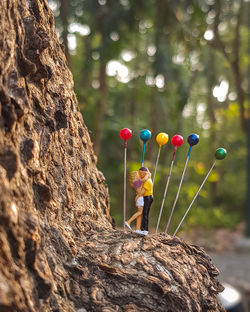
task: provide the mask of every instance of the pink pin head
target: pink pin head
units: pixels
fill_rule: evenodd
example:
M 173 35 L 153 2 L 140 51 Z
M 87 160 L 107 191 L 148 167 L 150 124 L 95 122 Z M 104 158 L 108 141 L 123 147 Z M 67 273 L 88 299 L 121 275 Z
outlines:
M 126 141 L 131 138 L 132 134 L 132 131 L 128 128 L 124 128 L 120 131 L 120 135 L 121 139 L 124 139 L 122 140 Z
M 174 135 L 171 140 L 172 145 L 174 145 L 176 147 L 180 147 L 183 143 L 184 141 L 182 136 L 180 135 Z

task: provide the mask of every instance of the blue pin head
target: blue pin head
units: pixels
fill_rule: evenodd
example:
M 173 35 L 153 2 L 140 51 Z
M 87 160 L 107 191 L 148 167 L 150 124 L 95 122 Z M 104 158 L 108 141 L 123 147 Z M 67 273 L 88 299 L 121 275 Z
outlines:
M 144 129 L 140 131 L 140 138 L 144 143 L 150 139 L 151 137 L 151 131 L 147 130 L 148 129 Z
M 198 144 L 199 140 L 199 135 L 195 134 L 190 134 L 187 139 L 188 142 L 190 146 L 194 146 L 194 145 Z

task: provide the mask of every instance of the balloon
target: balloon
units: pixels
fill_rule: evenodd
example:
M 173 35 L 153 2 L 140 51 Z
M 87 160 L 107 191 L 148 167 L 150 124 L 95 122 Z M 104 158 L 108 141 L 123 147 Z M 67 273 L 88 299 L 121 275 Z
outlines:
M 180 135 L 174 135 L 171 140 L 172 145 L 175 145 L 173 146 L 178 147 L 182 145 L 184 140 L 183 141 L 183 137 Z
M 140 131 L 140 138 L 144 143 L 150 139 L 151 137 L 151 131 L 147 130 L 148 129 L 144 129 Z
M 194 145 L 198 144 L 199 140 L 199 135 L 195 134 L 191 134 L 189 135 L 187 140 L 190 146 L 194 146 Z
M 128 128 L 123 128 L 120 132 L 120 137 L 125 141 L 126 141 L 131 138 L 132 134 L 132 131 Z
M 227 154 L 227 153 L 226 149 L 222 148 L 218 148 L 215 153 L 215 157 L 217 160 L 221 160 L 225 158 Z
M 168 134 L 161 132 L 163 133 L 159 133 L 156 138 L 156 140 L 159 146 L 161 147 L 161 146 L 166 144 L 167 143 L 169 139 Z

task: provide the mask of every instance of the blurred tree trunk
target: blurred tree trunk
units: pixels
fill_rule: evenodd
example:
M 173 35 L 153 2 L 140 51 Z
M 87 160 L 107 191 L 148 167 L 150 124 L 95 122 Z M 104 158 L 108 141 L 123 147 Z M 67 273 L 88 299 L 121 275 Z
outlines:
M 231 62 L 231 67 L 234 75 L 235 85 L 236 87 L 238 100 L 240 107 L 241 125 L 243 130 L 247 135 L 247 124 L 246 113 L 244 105 L 245 99 L 245 93 L 242 87 L 243 80 L 243 76 L 240 69 L 240 61 L 239 50 L 241 42 L 240 29 L 241 25 L 243 21 L 244 4 L 242 0 L 240 0 L 241 4 L 238 13 L 237 18 L 237 22 L 235 30 L 235 38 L 233 44 L 233 59 Z
M 135 129 L 136 123 L 136 117 L 135 119 L 137 111 L 136 110 L 136 103 L 137 91 L 136 87 L 134 87 L 131 94 L 130 107 L 130 120 L 131 128 L 134 129 Z
M 137 91 L 138 93 L 137 84 L 137 79 L 135 79 L 135 85 L 131 93 L 130 105 L 129 110 L 130 108 L 130 126 L 132 130 L 137 129 L 136 119 L 137 113 L 137 104 L 138 106 L 137 99 Z M 130 145 L 131 145 L 130 152 L 130 157 L 131 161 L 138 161 L 138 155 L 137 151 L 138 147 L 138 142 L 135 140 L 131 140 Z
M 247 117 L 247 152 L 248 150 L 247 159 L 248 172 L 247 175 L 247 205 L 246 218 L 247 222 L 246 233 L 247 237 L 250 237 L 250 78 L 249 80 L 250 74 L 250 65 L 248 62 L 248 98 Z M 248 4 L 246 12 L 247 24 L 249 30 L 250 28 L 250 17 L 249 19 L 250 13 L 250 2 L 248 2 Z M 250 41 L 248 41 L 248 50 L 250 56 Z
M 158 128 L 158 103 L 157 99 L 158 95 L 158 90 L 156 86 L 154 88 L 153 86 L 151 91 L 150 106 L 150 119 L 149 117 L 150 125 L 150 129 L 152 133 L 152 137 L 148 145 L 148 154 L 147 152 L 148 158 L 147 156 L 148 161 L 152 162 L 153 168 L 154 170 L 154 162 L 156 158 L 157 154 L 154 153 L 156 144 L 155 139 L 156 134 L 157 136 Z M 157 151 L 156 153 L 158 153 L 158 148 Z
M 106 73 L 106 61 L 103 50 L 100 55 L 99 77 L 99 97 L 96 104 L 97 108 L 96 113 L 94 138 L 94 150 L 96 154 L 97 155 L 98 155 L 100 150 L 101 144 L 103 126 L 105 113 L 107 94 Z M 104 41 L 102 38 L 102 46 L 104 45 Z
M 221 12 L 221 6 L 223 5 L 223 1 L 219 0 L 220 1 L 216 1 L 215 7 L 216 11 L 216 15 L 214 23 L 215 47 L 219 49 L 222 53 L 229 64 L 234 78 L 237 95 L 238 102 L 240 110 L 240 120 L 242 129 L 246 134 L 247 130 L 247 124 L 246 113 L 244 105 L 245 97 L 245 93 L 242 87 L 243 75 L 240 69 L 240 63 L 239 50 L 241 42 L 240 29 L 243 22 L 244 3 L 243 0 L 240 1 L 240 7 L 238 11 L 237 17 L 237 21 L 234 34 L 233 40 L 231 44 L 233 49 L 232 56 L 230 52 L 227 52 L 225 44 L 222 40 L 219 33 L 220 16 Z
M 85 36 L 82 38 L 84 49 L 84 61 L 82 73 L 81 84 L 83 89 L 87 89 L 90 87 L 91 83 L 91 75 L 93 68 L 92 49 L 92 40 L 91 36 Z
M 237 16 L 235 30 L 233 35 L 233 39 L 231 45 L 233 49 L 232 55 L 231 57 L 231 53 L 227 52 L 225 44 L 221 38 L 219 33 L 219 29 L 221 10 L 223 4 L 223 0 L 220 0 L 215 2 L 215 9 L 216 13 L 213 30 L 215 38 L 214 42 L 214 46 L 222 53 L 229 64 L 234 78 L 240 112 L 240 121 L 242 130 L 246 136 L 246 140 L 248 140 L 248 117 L 249 119 L 247 108 L 245 107 L 245 103 L 246 95 L 242 85 L 244 78 L 243 74 L 240 67 L 240 56 L 239 51 L 241 44 L 241 36 L 240 29 L 244 21 L 244 11 L 249 12 L 249 10 L 245 9 L 246 3 L 242 0 L 238 3 L 240 4 Z M 247 203 L 249 203 L 246 207 L 246 216 L 250 216 L 250 203 L 249 195 L 247 192 Z M 250 237 L 250 217 L 247 220 L 246 234 Z M 246 167 L 247 175 L 250 176 L 250 162 L 246 161 Z M 248 154 L 247 159 L 250 159 L 250 148 L 247 149 Z M 250 183 L 250 178 L 248 178 L 246 183 Z M 250 185 L 247 185 L 247 190 L 250 189 Z M 249 21 L 249 15 L 248 17 L 246 13 L 247 18 Z
M 80 85 L 81 90 L 78 95 L 78 97 L 79 103 L 84 112 L 88 104 L 88 99 L 92 89 L 92 85 L 93 69 L 92 48 L 92 39 L 91 35 L 88 36 L 84 36 L 82 39 L 83 47 L 84 59 L 81 72 Z
M 69 0 L 60 0 L 61 5 L 60 6 L 60 17 L 62 25 L 62 37 L 63 43 L 65 50 L 65 55 L 69 65 L 70 67 L 70 57 L 68 43 L 68 35 L 69 17 Z
M 210 145 L 211 152 L 209 155 L 209 159 L 213 158 L 213 155 L 215 150 L 217 146 L 216 123 L 215 109 L 214 105 L 213 88 L 215 84 L 215 63 L 214 54 L 211 47 L 208 47 L 208 52 L 207 77 L 207 104 L 208 112 L 210 123 Z M 213 205 L 216 206 L 218 201 L 217 196 L 217 186 L 218 186 L 217 182 L 213 182 L 211 183 L 210 184 L 210 194 L 212 201 Z

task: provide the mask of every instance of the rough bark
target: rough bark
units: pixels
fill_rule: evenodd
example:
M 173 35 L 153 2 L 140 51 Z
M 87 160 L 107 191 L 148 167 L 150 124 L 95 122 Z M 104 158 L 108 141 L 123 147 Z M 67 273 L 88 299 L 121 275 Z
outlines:
M 66 65 L 66 60 L 57 38 L 52 14 L 44 0 L 9 0 L 0 2 L 1 15 L 0 20 L 0 219 L 0 312 L 59 311 L 103 311 L 223 311 L 216 299 L 216 295 L 222 288 L 215 277 L 218 273 L 207 255 L 197 247 L 188 245 L 177 238 L 173 239 L 159 235 L 143 237 L 113 229 L 109 209 L 109 200 L 104 176 L 96 169 L 96 160 L 86 126 L 77 107 L 77 103 L 73 88 L 72 76 Z

